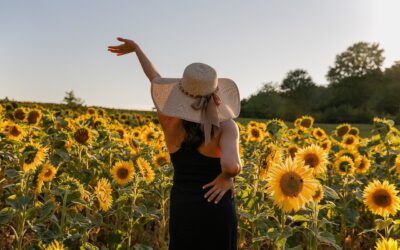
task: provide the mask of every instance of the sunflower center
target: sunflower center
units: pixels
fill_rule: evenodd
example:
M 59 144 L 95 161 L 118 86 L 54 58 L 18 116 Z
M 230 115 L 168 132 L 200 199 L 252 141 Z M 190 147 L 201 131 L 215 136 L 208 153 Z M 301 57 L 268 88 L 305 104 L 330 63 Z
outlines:
M 318 189 L 313 196 L 314 199 L 318 199 L 319 198 L 321 194 L 321 190 L 319 189 Z
M 166 158 L 162 157 L 158 157 L 160 158 L 157 158 L 157 163 L 158 165 L 162 165 L 166 162 Z
M 124 168 L 119 168 L 117 172 L 117 174 L 118 178 L 122 179 L 126 179 L 128 175 L 129 172 L 128 169 Z
M 89 138 L 89 131 L 87 129 L 83 128 L 79 128 L 75 133 L 74 136 L 75 140 L 80 143 L 83 144 L 87 142 Z
M 14 113 L 14 116 L 19 120 L 24 120 L 25 116 L 25 112 L 21 109 L 17 109 Z
M 298 194 L 302 191 L 303 187 L 303 180 L 297 173 L 293 172 L 287 172 L 281 177 L 280 184 L 281 189 L 284 195 L 292 197 L 297 197 Z
M 345 144 L 350 145 L 352 145 L 354 143 L 354 139 L 351 137 L 350 137 L 346 139 Z
M 36 124 L 40 115 L 38 111 L 32 110 L 34 111 L 29 112 L 28 115 L 28 119 L 27 117 L 28 123 L 32 124 Z
M 387 190 L 383 189 L 378 189 L 378 190 L 374 192 L 372 198 L 375 204 L 381 207 L 386 207 L 391 205 L 391 197 Z
M 318 137 L 324 136 L 323 135 L 323 133 L 319 130 L 318 129 L 316 133 Z
M 360 165 L 359 163 L 358 169 L 363 170 L 366 166 L 365 162 L 363 161 L 365 160 L 361 160 Z
M 317 155 L 312 153 L 305 155 L 305 165 L 308 165 L 309 167 L 314 168 L 319 164 L 319 159 Z
M 20 129 L 19 131 L 18 128 L 16 126 L 12 126 L 11 131 L 10 129 L 10 133 L 11 135 L 16 137 L 20 135 L 21 133 Z
M 45 172 L 45 176 L 48 177 L 50 177 L 52 175 L 52 171 L 53 170 L 49 169 Z
M 252 129 L 251 132 L 252 136 L 256 138 L 258 138 L 260 135 L 260 133 L 258 129 Z
M 340 137 L 346 134 L 349 130 L 350 129 L 346 126 L 341 126 L 343 127 L 338 128 L 337 133 L 339 137 L 340 135 Z
M 303 119 L 300 124 L 301 124 L 301 126 L 308 128 L 312 127 L 311 126 L 311 120 L 309 119 Z

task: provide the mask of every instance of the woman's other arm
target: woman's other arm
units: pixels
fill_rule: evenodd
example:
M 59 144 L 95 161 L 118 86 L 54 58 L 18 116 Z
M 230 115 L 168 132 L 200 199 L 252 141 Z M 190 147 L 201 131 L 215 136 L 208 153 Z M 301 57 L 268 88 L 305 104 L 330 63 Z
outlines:
M 239 139 L 240 135 L 238 127 L 234 120 L 230 119 L 221 123 L 222 134 L 219 142 L 221 150 L 221 163 L 222 173 L 227 177 L 233 177 L 240 173 L 242 169 L 240 158 L 239 147 Z

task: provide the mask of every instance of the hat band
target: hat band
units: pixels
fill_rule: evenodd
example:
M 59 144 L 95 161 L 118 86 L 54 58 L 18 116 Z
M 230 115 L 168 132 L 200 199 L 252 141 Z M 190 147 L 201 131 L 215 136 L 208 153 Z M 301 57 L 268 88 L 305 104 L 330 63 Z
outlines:
M 204 97 L 202 96 L 204 95 L 195 95 L 191 94 L 185 90 L 184 89 L 182 85 L 182 83 L 180 80 L 178 84 L 180 90 L 186 95 L 191 97 L 193 98 Z M 203 96 L 208 96 L 209 95 L 215 92 L 219 89 L 218 85 L 217 87 L 212 93 L 205 95 Z

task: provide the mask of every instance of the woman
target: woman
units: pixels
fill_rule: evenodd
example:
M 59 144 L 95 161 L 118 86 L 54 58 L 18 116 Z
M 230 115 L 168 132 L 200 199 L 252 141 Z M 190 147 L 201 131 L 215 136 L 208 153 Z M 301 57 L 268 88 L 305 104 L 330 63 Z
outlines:
M 157 110 L 157 114 L 165 137 L 167 149 L 170 154 L 174 170 L 173 184 L 170 195 L 169 246 L 171 250 L 183 249 L 188 250 L 198 249 L 207 250 L 237 250 L 237 219 L 235 199 L 234 178 L 242 169 L 239 152 L 239 131 L 237 125 L 232 119 L 238 116 L 240 111 L 240 101 L 238 88 L 232 80 L 225 78 L 218 78 L 214 68 L 202 63 L 192 63 L 185 68 L 182 78 L 163 78 L 135 41 L 122 38 L 116 38 L 124 44 L 113 46 L 108 46 L 108 50 L 118 56 L 135 52 L 147 77 L 151 83 L 151 95 Z

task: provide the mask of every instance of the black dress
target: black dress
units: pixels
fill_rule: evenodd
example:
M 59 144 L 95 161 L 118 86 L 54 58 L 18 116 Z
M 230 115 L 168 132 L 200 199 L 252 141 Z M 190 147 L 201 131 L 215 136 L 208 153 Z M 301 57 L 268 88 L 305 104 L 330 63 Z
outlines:
M 170 154 L 174 170 L 173 185 L 170 192 L 169 250 L 237 250 L 237 219 L 235 199 L 231 197 L 231 190 L 227 191 L 217 204 L 214 203 L 216 197 L 209 203 L 204 196 L 212 186 L 202 189 L 202 186 L 214 180 L 221 172 L 220 158 L 206 156 L 195 150 L 186 149 L 182 143 L 178 151 Z

